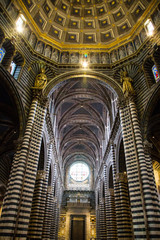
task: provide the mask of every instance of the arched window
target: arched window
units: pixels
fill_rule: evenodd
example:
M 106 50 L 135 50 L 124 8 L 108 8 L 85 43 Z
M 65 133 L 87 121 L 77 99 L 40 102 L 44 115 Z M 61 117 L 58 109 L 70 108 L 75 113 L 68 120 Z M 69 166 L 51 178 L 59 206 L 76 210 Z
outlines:
M 0 63 L 1 63 L 4 57 L 6 52 L 4 48 L 2 48 L 4 47 L 0 48 Z
M 152 57 L 150 57 L 146 59 L 143 66 L 144 72 L 146 79 L 146 80 L 148 87 L 150 87 L 154 84 L 156 83 L 153 71 L 154 64 L 155 65 L 152 59 L 150 58 Z
M 155 81 L 156 82 L 158 82 L 160 80 L 160 76 L 157 68 L 156 65 L 153 65 L 152 70 Z
M 12 59 L 14 54 L 15 48 L 11 40 L 10 39 L 6 39 L 4 43 L 3 44 L 1 49 L 4 49 L 5 53 L 4 55 L 3 53 L 3 57 L 1 62 L 4 67 L 8 70 L 10 70 L 11 60 Z
M 10 69 L 10 73 L 17 81 L 19 77 L 21 72 L 22 67 L 24 63 L 24 59 L 20 53 L 18 52 L 17 52 L 13 59 L 12 63 L 11 61 Z

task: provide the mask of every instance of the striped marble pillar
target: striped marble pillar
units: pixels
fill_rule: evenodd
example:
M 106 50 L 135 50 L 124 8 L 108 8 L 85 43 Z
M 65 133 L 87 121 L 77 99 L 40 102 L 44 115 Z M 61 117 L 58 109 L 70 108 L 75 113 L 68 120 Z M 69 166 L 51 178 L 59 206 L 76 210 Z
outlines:
M 116 217 L 115 206 L 114 191 L 113 189 L 109 189 L 108 186 L 107 182 L 108 182 L 107 172 L 107 168 L 105 164 L 104 167 L 104 181 L 105 199 L 105 207 L 106 221 L 106 225 L 107 233 L 106 231 L 107 237 L 107 239 L 117 239 L 117 232 Z
M 118 239 L 128 240 L 133 239 L 132 223 L 130 207 L 128 190 L 127 175 L 124 173 L 117 173 L 115 178 L 116 178 L 114 185 L 115 200 L 116 210 L 117 227 L 117 231 Z
M 53 174 L 52 186 L 48 186 L 47 195 L 47 197 L 45 209 L 45 214 L 43 228 L 42 239 L 50 239 L 51 231 L 52 226 L 53 228 L 53 222 L 55 218 L 54 213 L 55 205 L 55 201 L 54 194 L 55 190 L 56 174 L 56 164 L 54 164 L 53 169 Z M 53 239 L 52 237 L 51 239 Z M 53 151 L 53 148 L 52 149 Z
M 100 240 L 104 240 L 107 239 L 106 228 L 106 223 L 105 208 L 105 203 L 104 199 L 100 199 L 99 206 L 99 214 L 100 212 L 99 219 L 99 226 L 100 224 L 99 229 L 99 238 Z
M 46 172 L 42 170 L 40 170 L 37 172 L 37 176 L 36 180 L 34 193 L 32 203 L 32 207 L 31 211 L 29 227 L 28 232 L 28 238 L 30 239 L 34 239 L 34 238 L 38 239 L 42 239 L 41 238 L 43 223 L 44 213 L 42 208 L 41 210 L 41 198 L 43 197 L 42 192 L 42 190 L 45 179 Z
M 160 216 L 159 214 L 158 198 L 156 208 L 154 205 L 152 200 L 155 193 L 150 190 L 150 181 L 147 168 L 149 167 L 146 162 L 147 160 L 144 153 L 144 148 L 137 114 L 136 110 L 136 106 L 133 98 L 128 98 L 120 107 L 120 114 L 124 144 L 127 171 L 130 200 L 133 223 L 134 238 L 143 240 L 144 239 L 160 239 L 160 224 L 159 226 Z
M 154 174 L 153 169 L 152 161 L 150 155 L 150 148 L 152 147 L 150 143 L 146 140 L 144 142 L 144 150 L 146 162 L 148 178 L 149 180 L 149 185 L 150 199 L 148 206 L 147 210 L 147 214 L 150 230 L 150 239 L 160 239 L 160 204 L 157 191 Z
M 117 234 L 116 217 L 115 207 L 114 190 L 112 189 L 108 189 L 106 193 L 106 214 L 107 218 L 106 216 L 107 232 L 107 239 L 109 240 L 113 239 L 116 240 L 117 238 Z
M 53 200 L 54 202 L 53 195 L 53 188 L 50 186 L 48 186 L 47 193 L 46 201 L 45 210 L 45 214 L 43 228 L 42 239 L 50 239 L 51 224 L 52 218 Z
M 115 150 L 115 146 L 113 142 L 111 144 L 112 164 L 113 178 L 114 191 L 115 207 L 116 215 L 117 235 L 118 239 L 124 239 L 129 240 L 133 238 L 132 223 L 130 206 L 129 199 L 128 187 L 127 176 L 125 173 L 116 173 L 116 165 Z
M 23 140 L 21 146 L 17 150 L 14 160 L 11 172 L 7 190 L 6 195 L 4 199 L 3 210 L 0 222 L 0 239 L 11 240 L 20 238 L 22 240 L 27 238 L 27 235 L 33 195 L 35 182 L 37 173 L 37 169 L 42 138 L 43 130 L 44 123 L 46 114 L 46 99 L 43 99 L 43 97 L 34 97 L 31 106 L 27 124 L 26 129 Z
M 50 238 L 55 240 L 56 234 L 56 227 L 57 213 L 57 200 L 54 196 L 53 200 L 52 215 L 51 222 L 50 237 Z
M 39 170 L 37 173 L 37 177 L 35 185 L 34 195 L 33 197 L 31 213 L 29 227 L 28 234 L 28 238 L 31 239 L 42 239 L 43 223 L 45 211 L 46 198 L 47 194 L 47 190 L 49 174 L 50 164 L 51 162 L 52 144 L 47 144 L 47 158 L 45 171 Z
M 99 206 L 97 206 L 96 209 L 96 231 L 97 239 L 100 239 L 100 226 L 99 223 L 100 221 L 99 214 L 100 216 L 99 211 Z
M 59 198 L 60 193 L 59 192 L 60 190 L 59 183 L 57 183 L 56 191 L 55 194 L 53 208 L 52 214 L 53 218 L 52 216 L 51 226 L 51 230 L 50 235 L 51 239 L 52 239 L 56 240 L 58 236 L 58 232 L 59 220 L 59 212 L 60 214 L 59 207 L 60 207 L 59 204 L 60 199 Z

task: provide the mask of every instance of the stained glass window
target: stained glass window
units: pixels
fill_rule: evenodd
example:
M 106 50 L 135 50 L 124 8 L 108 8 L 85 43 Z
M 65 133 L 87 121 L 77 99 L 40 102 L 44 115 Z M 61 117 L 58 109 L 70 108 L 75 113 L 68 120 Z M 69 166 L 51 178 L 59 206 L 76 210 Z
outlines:
M 160 80 L 160 76 L 156 66 L 155 65 L 152 67 L 152 71 L 156 82 L 158 82 Z
M 0 48 L 0 63 L 1 63 L 5 55 L 5 51 L 6 52 L 4 48 Z
M 76 181 L 84 181 L 89 175 L 89 168 L 87 164 L 83 162 L 75 162 L 75 163 L 71 165 L 70 170 L 70 176 Z
M 16 66 L 16 65 L 12 60 L 10 67 L 10 74 L 13 75 L 14 75 L 15 70 Z

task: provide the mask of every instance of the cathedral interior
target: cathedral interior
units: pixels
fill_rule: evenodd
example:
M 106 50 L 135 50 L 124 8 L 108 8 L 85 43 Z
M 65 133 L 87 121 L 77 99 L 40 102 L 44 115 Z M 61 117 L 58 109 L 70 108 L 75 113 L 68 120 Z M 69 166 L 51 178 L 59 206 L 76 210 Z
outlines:
M 160 240 L 160 234 L 160 0 L 0 0 L 0 240 L 111 240 Z

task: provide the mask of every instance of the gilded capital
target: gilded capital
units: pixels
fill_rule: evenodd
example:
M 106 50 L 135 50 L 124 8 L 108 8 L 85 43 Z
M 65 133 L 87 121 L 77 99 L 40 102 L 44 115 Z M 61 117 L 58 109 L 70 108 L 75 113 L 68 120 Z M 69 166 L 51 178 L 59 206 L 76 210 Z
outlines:
M 116 173 L 116 177 L 115 175 L 116 179 L 116 182 L 123 182 L 127 183 L 127 176 L 126 172 L 122 173 Z

